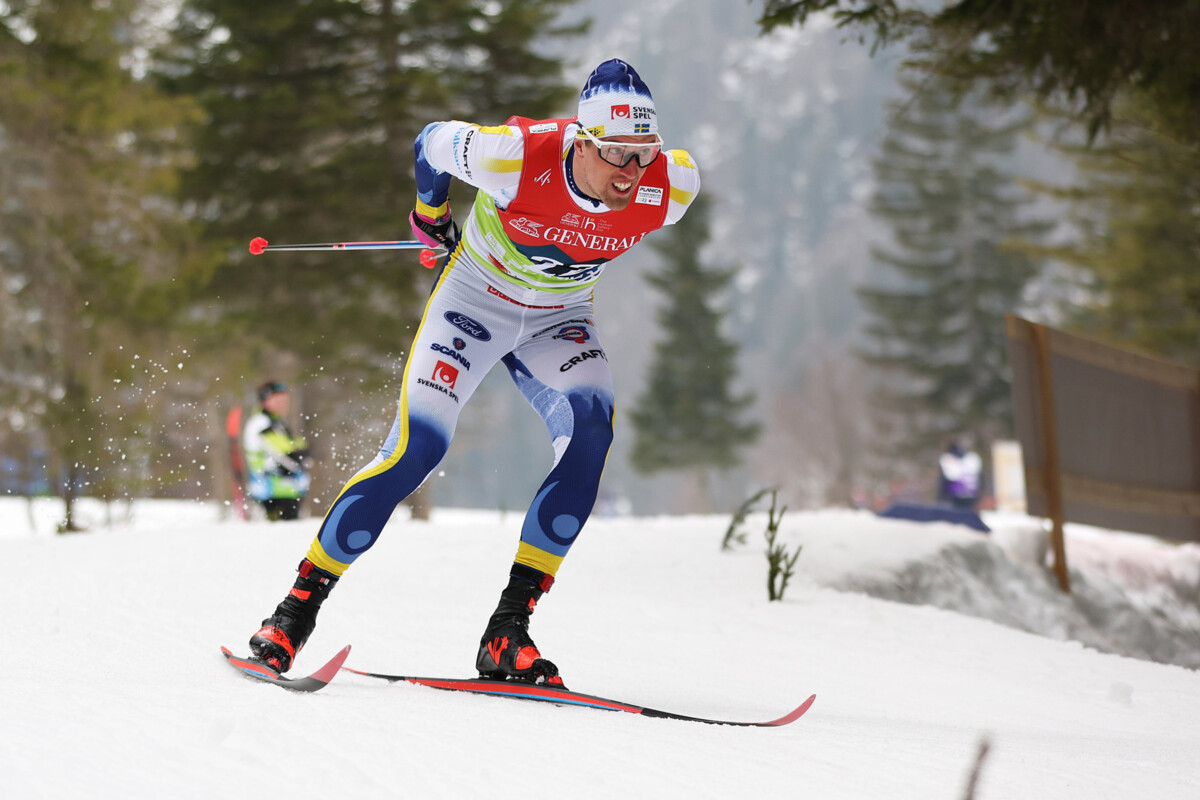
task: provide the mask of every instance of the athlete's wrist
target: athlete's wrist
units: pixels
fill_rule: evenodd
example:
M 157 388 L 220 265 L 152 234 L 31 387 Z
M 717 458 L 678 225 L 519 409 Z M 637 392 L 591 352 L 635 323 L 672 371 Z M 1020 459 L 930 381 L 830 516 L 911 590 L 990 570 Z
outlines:
M 432 225 L 439 225 L 444 223 L 450 219 L 451 215 L 448 201 L 444 202 L 436 207 L 425 203 L 418 197 L 414 211 L 418 218 Z

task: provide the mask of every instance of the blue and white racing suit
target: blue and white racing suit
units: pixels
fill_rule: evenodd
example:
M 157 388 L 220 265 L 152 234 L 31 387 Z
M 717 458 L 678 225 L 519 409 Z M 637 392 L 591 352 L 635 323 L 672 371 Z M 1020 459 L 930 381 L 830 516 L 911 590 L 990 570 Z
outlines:
M 555 454 L 554 465 L 527 512 L 515 561 L 553 576 L 591 513 L 613 432 L 614 390 L 607 355 L 596 326 L 592 290 L 606 263 L 650 230 L 679 221 L 699 189 L 699 172 L 689 155 L 681 150 L 664 152 L 639 183 L 638 201 L 616 212 L 574 190 L 571 175 L 574 120 L 512 120 L 505 126 L 485 127 L 457 121 L 430 124 L 416 141 L 419 209 L 435 218 L 447 212 L 446 199 L 451 177 L 480 189 L 461 237 L 433 288 L 405 366 L 395 421 L 378 455 L 349 480 L 330 508 L 307 557 L 319 568 L 338 576 L 375 542 L 397 504 L 419 487 L 445 455 L 462 409 L 491 368 L 502 361 L 522 394 L 545 421 Z

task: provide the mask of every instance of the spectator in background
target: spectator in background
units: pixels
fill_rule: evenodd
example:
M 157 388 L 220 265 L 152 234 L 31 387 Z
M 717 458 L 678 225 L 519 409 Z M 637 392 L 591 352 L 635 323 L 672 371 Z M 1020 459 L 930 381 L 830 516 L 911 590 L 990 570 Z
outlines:
M 981 457 L 959 438 L 950 442 L 946 450 L 939 458 L 939 480 L 938 503 L 956 508 L 975 510 L 980 497 L 982 469 Z
M 293 434 L 285 419 L 290 406 L 290 396 L 286 384 L 270 380 L 257 390 L 261 409 L 247 420 L 243 434 L 243 447 L 248 473 L 248 495 L 261 504 L 270 520 L 292 520 L 298 518 L 301 501 L 307 493 L 310 482 L 308 470 L 311 464 L 305 438 Z

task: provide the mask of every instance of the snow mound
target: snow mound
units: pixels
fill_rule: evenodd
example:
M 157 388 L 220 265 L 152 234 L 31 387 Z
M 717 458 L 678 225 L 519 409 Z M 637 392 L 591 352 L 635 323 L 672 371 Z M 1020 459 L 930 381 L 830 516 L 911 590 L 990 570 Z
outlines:
M 1050 568 L 1048 536 L 1038 523 L 996 527 L 992 536 L 966 533 L 882 574 L 877 571 L 842 575 L 830 583 L 831 588 L 859 592 L 878 598 L 915 605 L 931 605 L 1059 640 L 1074 640 L 1099 651 L 1195 669 L 1200 667 L 1200 547 L 1168 545 L 1146 537 L 1081 529 L 1069 529 L 1067 546 L 1071 593 L 1062 592 Z

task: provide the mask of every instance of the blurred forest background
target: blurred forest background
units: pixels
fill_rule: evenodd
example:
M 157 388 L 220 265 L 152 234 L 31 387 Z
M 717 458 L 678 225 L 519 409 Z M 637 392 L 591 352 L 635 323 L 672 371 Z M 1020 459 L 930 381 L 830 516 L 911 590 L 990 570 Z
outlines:
M 766 485 L 793 508 L 872 503 L 899 494 L 931 499 L 936 456 L 951 436 L 970 436 L 979 451 L 1013 435 L 1003 318 L 1011 312 L 1193 365 L 1200 364 L 1200 11 L 1193 3 L 950 2 L 940 9 L 896 2 L 663 0 L 263 0 L 0 0 L 0 479 L 4 493 L 108 498 L 229 496 L 224 414 L 269 377 L 292 385 L 294 426 L 308 437 L 316 463 L 309 511 L 321 515 L 345 480 L 372 457 L 391 424 L 403 360 L 433 276 L 408 253 L 247 253 L 255 235 L 277 244 L 410 238 L 406 218 L 413 203 L 412 139 L 428 121 L 454 118 L 495 125 L 510 116 L 570 116 L 586 73 L 607 57 L 630 60 L 653 89 L 667 146 L 688 150 L 701 166 L 704 202 L 678 231 L 664 230 L 614 264 L 596 290 L 597 316 L 618 387 L 617 436 L 602 486 L 599 513 L 725 511 Z M 553 459 L 543 426 L 501 371 L 493 372 L 465 411 L 447 459 L 421 491 L 427 504 L 524 510 Z M 678 406 L 677 378 L 717 398 L 705 408 Z M 451 205 L 464 220 L 473 192 L 456 184 Z

